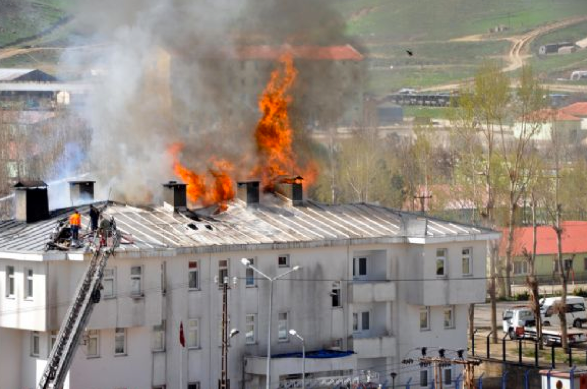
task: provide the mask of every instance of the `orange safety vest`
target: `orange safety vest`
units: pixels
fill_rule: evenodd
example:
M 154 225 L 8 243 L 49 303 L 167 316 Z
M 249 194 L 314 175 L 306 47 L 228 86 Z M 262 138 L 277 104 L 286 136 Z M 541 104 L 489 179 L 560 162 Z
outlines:
M 75 226 L 81 226 L 81 215 L 75 213 L 71 215 L 69 221 L 70 221 L 70 225 Z

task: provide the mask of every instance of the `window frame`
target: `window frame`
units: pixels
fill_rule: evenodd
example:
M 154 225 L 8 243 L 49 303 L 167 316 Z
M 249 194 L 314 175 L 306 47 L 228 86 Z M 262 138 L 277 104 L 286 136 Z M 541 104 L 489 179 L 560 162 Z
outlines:
M 289 311 L 282 311 L 278 313 L 277 327 L 278 337 L 278 342 L 288 342 L 289 340 Z M 285 322 L 285 337 L 281 337 L 281 330 L 282 322 Z M 285 319 L 281 319 L 281 315 L 285 315 Z
M 419 381 L 420 387 L 427 387 L 428 385 L 428 370 L 426 369 L 422 369 L 421 371 L 420 369 L 420 374 Z
M 188 290 L 191 291 L 196 291 L 201 290 L 200 287 L 200 281 L 199 277 L 200 273 L 200 261 L 198 260 L 192 260 L 188 261 Z M 195 286 L 192 285 L 192 281 L 194 281 L 195 279 Z M 193 273 L 195 273 L 195 276 L 192 276 Z M 194 267 L 191 266 L 194 265 Z
M 102 282 L 102 297 L 106 299 L 111 298 L 115 298 L 116 296 L 116 270 L 115 266 L 110 268 L 105 268 L 104 270 Z M 108 281 L 112 282 L 112 293 L 109 294 L 107 290 L 104 286 L 105 282 L 109 282 Z M 108 275 L 107 276 L 107 272 L 112 272 L 112 274 Z
M 513 266 L 513 274 L 516 275 L 527 275 L 528 273 L 528 261 L 524 259 L 520 259 L 522 260 L 518 260 L 514 261 Z
M 192 382 L 188 383 L 188 387 L 186 388 L 191 389 L 200 389 L 200 383 L 199 381 L 197 382 Z
M 200 342 L 200 318 L 192 318 L 187 320 L 187 335 L 186 344 L 188 349 L 201 349 Z
M 114 335 L 114 356 L 126 356 L 128 355 L 127 350 L 127 332 L 126 328 L 115 328 Z M 120 337 L 122 337 L 123 347 L 123 351 L 118 353 L 117 348 L 117 343 Z
M 353 280 L 366 280 L 368 276 L 368 257 L 366 256 L 355 256 L 357 257 L 353 257 L 353 267 L 352 271 L 353 275 Z M 362 272 L 362 268 L 364 268 L 364 273 Z M 361 266 L 362 262 L 364 266 Z
M 245 287 L 249 288 L 252 287 L 256 287 L 255 272 L 249 265 L 245 269 Z M 255 258 L 246 258 L 250 261 L 250 265 L 256 266 L 255 265 Z
M 24 299 L 27 300 L 33 300 L 34 296 L 34 270 L 31 268 L 25 268 L 25 270 L 23 274 L 24 292 Z
M 33 357 L 39 357 L 40 355 L 40 332 L 38 331 L 31 331 L 30 334 L 30 356 Z
M 430 307 L 428 306 L 421 306 L 419 310 L 419 327 L 420 331 L 430 331 L 431 328 L 430 323 Z M 421 325 L 423 324 L 422 318 L 422 314 L 426 314 L 426 324 L 425 326 Z
M 352 323 L 353 333 L 358 334 L 364 334 L 369 332 L 371 328 L 371 310 L 361 310 L 356 312 L 353 312 L 352 317 Z M 365 321 L 365 315 L 368 320 Z M 365 327 L 365 323 L 366 321 L 367 327 Z
M 246 314 L 245 319 L 245 344 L 251 345 L 252 344 L 256 344 L 257 342 L 256 329 L 257 331 L 257 322 L 256 317 L 257 315 L 253 313 L 254 314 Z M 250 336 L 249 338 L 249 333 L 252 333 L 252 339 Z M 253 327 L 250 329 L 249 331 L 249 327 Z M 251 319 L 252 317 L 252 320 L 248 320 Z
M 224 282 L 225 276 L 230 284 L 230 261 L 227 257 L 227 259 L 219 259 L 218 264 L 218 281 L 219 289 L 220 287 L 221 289 Z M 223 266 L 222 263 L 226 263 Z M 223 275 L 225 271 L 226 275 Z
M 472 254 L 473 250 L 472 247 L 466 247 L 461 249 L 461 267 L 462 275 L 465 276 L 472 276 L 473 274 L 473 258 Z M 465 259 L 466 261 L 468 269 L 468 273 L 464 271 L 465 264 Z M 466 255 L 464 252 L 466 249 L 468 252 Z
M 443 310 L 443 321 L 444 329 L 455 329 L 455 308 L 454 304 L 449 306 L 445 306 Z M 450 323 L 449 321 L 447 325 L 446 315 L 448 311 L 450 315 Z
M 436 248 L 435 265 L 435 274 L 437 278 L 445 278 L 448 276 L 447 265 L 448 253 L 448 249 L 444 248 L 438 248 L 437 250 Z M 442 262 L 442 274 L 439 274 L 439 262 Z M 442 255 L 438 255 L 440 251 L 444 251 Z
M 164 352 L 166 346 L 165 342 L 166 324 L 164 319 L 161 324 L 152 326 L 152 331 L 151 352 Z M 156 342 L 160 339 L 160 344 Z
M 290 255 L 288 254 L 281 254 L 283 255 L 278 255 L 278 267 L 281 268 L 289 268 L 290 266 Z M 280 259 L 285 258 L 285 262 L 284 264 L 280 263 Z
M 452 367 L 447 367 L 442 370 L 442 381 L 444 386 L 449 386 L 453 384 L 453 378 L 452 380 L 453 372 Z M 447 378 L 447 374 L 448 372 L 448 376 Z M 448 377 L 448 381 L 447 379 Z
M 330 293 L 331 299 L 331 307 L 334 308 L 338 308 L 342 307 L 342 295 L 341 282 L 339 281 L 334 281 L 332 284 L 332 288 Z
M 100 331 L 98 330 L 87 330 L 86 333 L 87 340 L 86 349 L 86 357 L 89 358 L 96 358 L 100 357 Z M 92 341 L 95 341 L 95 353 L 91 353 L 91 345 Z
M 131 266 L 130 271 L 131 290 L 130 293 L 131 297 L 135 298 L 144 296 L 143 280 L 144 268 L 142 265 L 137 265 L 135 266 Z M 133 287 L 133 280 L 138 279 L 139 290 L 135 291 Z M 133 274 L 133 269 L 138 269 L 140 270 L 140 274 Z
M 7 265 L 5 268 L 6 276 L 5 275 L 6 280 L 5 289 L 6 287 L 5 294 L 6 298 L 13 299 L 15 298 L 16 287 L 15 282 L 15 266 L 11 265 Z

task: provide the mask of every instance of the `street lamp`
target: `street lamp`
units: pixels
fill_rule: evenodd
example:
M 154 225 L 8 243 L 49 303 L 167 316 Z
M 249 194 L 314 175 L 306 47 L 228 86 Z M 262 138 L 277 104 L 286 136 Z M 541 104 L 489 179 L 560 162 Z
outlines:
M 305 389 L 305 345 L 304 338 L 303 338 L 297 333 L 295 329 L 290 329 L 289 334 L 296 337 L 301 340 L 302 344 L 302 389 Z
M 392 387 L 393 389 L 397 388 L 395 386 L 395 379 L 397 375 L 397 373 L 393 372 L 389 375 L 391 375 L 392 381 Z
M 295 266 L 290 270 L 280 275 L 274 277 L 270 277 L 261 271 L 251 264 L 250 260 L 246 258 L 242 258 L 241 262 L 245 267 L 250 268 L 254 271 L 259 274 L 270 282 L 269 310 L 268 330 L 267 353 L 266 376 L 266 389 L 270 389 L 271 369 L 271 346 L 272 316 L 272 307 L 273 281 L 274 281 L 287 275 L 300 269 L 300 266 Z

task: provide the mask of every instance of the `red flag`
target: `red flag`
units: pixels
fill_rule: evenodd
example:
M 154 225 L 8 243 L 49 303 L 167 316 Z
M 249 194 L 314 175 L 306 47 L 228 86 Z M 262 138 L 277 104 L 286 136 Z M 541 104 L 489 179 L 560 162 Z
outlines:
M 180 321 L 179 339 L 179 341 L 182 347 L 185 347 L 185 340 L 183 327 L 183 323 L 181 322 Z

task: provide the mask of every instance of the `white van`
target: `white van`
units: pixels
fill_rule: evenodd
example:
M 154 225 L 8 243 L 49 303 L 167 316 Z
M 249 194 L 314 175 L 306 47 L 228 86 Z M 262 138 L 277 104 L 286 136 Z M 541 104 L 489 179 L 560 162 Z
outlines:
M 587 314 L 586 312 L 584 298 L 579 296 L 566 296 L 566 316 L 568 325 L 571 326 L 581 328 L 586 321 L 587 323 Z M 560 321 L 558 315 L 555 310 L 555 305 L 560 302 L 561 297 L 551 297 L 549 298 L 544 298 L 540 300 L 540 304 L 541 320 L 544 326 L 560 326 Z

